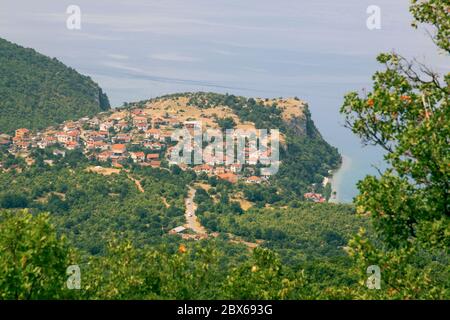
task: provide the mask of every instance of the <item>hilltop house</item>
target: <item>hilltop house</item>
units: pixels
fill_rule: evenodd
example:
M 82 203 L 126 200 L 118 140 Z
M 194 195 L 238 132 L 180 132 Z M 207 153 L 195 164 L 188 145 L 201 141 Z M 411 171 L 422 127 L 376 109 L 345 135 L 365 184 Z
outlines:
M 56 138 L 58 142 L 62 143 L 66 143 L 70 141 L 71 141 L 72 138 L 65 132 L 57 132 L 55 135 Z
M 231 183 L 237 183 L 238 180 L 238 176 L 236 174 L 229 172 L 228 173 L 220 174 L 217 177 L 220 179 L 228 181 Z
M 150 160 L 150 166 L 153 168 L 159 168 L 161 165 L 161 161 L 152 160 L 151 162 Z
M 46 136 L 42 138 L 42 140 L 37 143 L 37 145 L 40 149 L 44 149 L 51 145 L 55 144 L 57 141 L 56 137 L 52 136 Z
M 114 142 L 130 143 L 132 139 L 131 135 L 121 133 L 119 134 L 118 134 L 113 138 Z
M 130 112 L 134 115 L 143 115 L 144 113 L 142 109 L 136 108 L 137 109 L 134 109 Z
M 65 148 L 69 150 L 74 150 L 79 147 L 79 143 L 75 141 L 69 141 L 65 143 Z
M 97 159 L 102 162 L 106 162 L 109 158 L 110 159 L 113 154 L 111 151 L 105 151 L 97 155 Z
M 68 138 L 69 136 L 69 141 L 76 142 L 78 142 L 79 141 L 80 133 L 78 130 L 75 130 L 67 132 Z
M 145 159 L 145 153 L 143 152 L 130 152 L 130 155 L 133 160 L 135 163 L 139 162 L 143 162 Z
M 109 131 L 110 128 L 113 127 L 114 123 L 112 121 L 108 121 L 106 122 L 102 122 L 99 127 L 100 131 Z
M 204 165 L 198 165 L 193 168 L 193 169 L 197 174 L 201 173 L 205 173 L 210 174 L 213 172 L 213 167 L 207 164 L 202 164 Z
M 30 131 L 28 129 L 24 128 L 20 128 L 15 131 L 15 137 L 20 140 L 27 139 L 29 136 Z
M 109 145 L 103 141 L 88 141 L 86 145 L 87 149 L 99 149 L 103 151 L 105 151 L 109 149 Z
M 151 153 L 152 154 L 147 154 L 146 158 L 147 160 L 148 161 L 155 160 L 159 159 L 159 154 Z
M 30 147 L 30 142 L 26 141 L 17 141 L 16 143 L 15 141 L 15 146 L 19 149 L 24 151 L 29 149 Z
M 318 203 L 322 203 L 326 201 L 326 199 L 321 195 L 323 194 L 313 193 L 309 192 L 311 193 L 305 193 L 304 196 L 305 200 L 309 200 Z
M 144 131 L 148 129 L 148 125 L 147 120 L 145 117 L 138 117 L 138 116 L 133 119 L 133 125 L 139 130 L 140 130 Z
M 251 176 L 247 178 L 246 178 L 245 182 L 247 183 L 256 184 L 260 184 L 262 181 L 263 180 L 259 177 L 255 176 Z
M 126 151 L 126 146 L 123 144 L 114 144 L 111 146 L 111 150 L 114 156 L 121 156 L 125 155 Z
M 73 122 L 68 122 L 64 124 L 63 131 L 66 132 L 72 131 L 78 129 L 78 127 L 79 127 L 77 123 Z
M 148 141 L 144 142 L 143 146 L 146 148 L 148 148 L 152 150 L 161 150 L 163 145 L 164 144 L 162 144 L 158 142 L 151 142 Z
M 117 131 L 122 131 L 128 127 L 129 127 L 129 125 L 127 121 L 121 121 L 119 122 L 114 125 L 114 129 Z
M 161 133 L 159 129 L 150 129 L 146 131 L 145 137 L 148 139 L 153 139 L 158 140 L 160 139 L 160 135 Z

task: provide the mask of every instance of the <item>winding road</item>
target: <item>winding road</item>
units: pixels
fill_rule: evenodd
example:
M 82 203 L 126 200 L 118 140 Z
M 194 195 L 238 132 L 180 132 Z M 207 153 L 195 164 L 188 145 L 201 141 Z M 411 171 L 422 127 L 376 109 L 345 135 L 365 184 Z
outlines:
M 186 208 L 185 212 L 186 222 L 186 227 L 192 230 L 196 233 L 202 236 L 206 236 L 208 235 L 206 230 L 200 223 L 195 213 L 197 208 L 197 205 L 195 204 L 194 199 L 196 193 L 196 189 L 195 189 L 190 186 L 189 187 L 188 192 L 188 196 L 185 200 L 185 204 Z
M 190 186 L 189 185 L 188 196 L 185 200 L 186 209 L 185 212 L 186 222 L 185 227 L 190 229 L 194 231 L 198 235 L 203 238 L 210 236 L 216 237 L 220 234 L 216 233 L 208 234 L 205 228 L 200 223 L 195 213 L 197 208 L 197 206 L 194 201 L 194 198 L 197 190 Z M 253 249 L 258 246 L 263 242 L 258 240 L 256 243 L 245 241 L 240 237 L 238 237 L 228 232 L 229 239 L 230 237 L 230 242 L 243 244 L 249 248 L 249 249 Z

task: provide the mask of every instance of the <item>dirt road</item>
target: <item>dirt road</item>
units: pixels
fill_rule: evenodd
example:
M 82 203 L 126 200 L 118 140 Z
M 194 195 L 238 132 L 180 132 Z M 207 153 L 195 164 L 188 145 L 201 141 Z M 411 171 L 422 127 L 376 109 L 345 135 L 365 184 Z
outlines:
M 144 193 L 145 191 L 142 186 L 140 181 L 136 179 L 130 175 L 128 175 L 128 178 L 133 181 L 138 189 L 141 193 Z

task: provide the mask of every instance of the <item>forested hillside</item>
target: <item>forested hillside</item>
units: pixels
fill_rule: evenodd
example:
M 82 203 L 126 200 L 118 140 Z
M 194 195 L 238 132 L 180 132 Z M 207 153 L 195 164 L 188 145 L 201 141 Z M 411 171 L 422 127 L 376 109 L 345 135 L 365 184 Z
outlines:
M 0 132 L 9 133 L 18 128 L 25 127 L 31 129 L 39 129 L 56 124 L 68 119 L 74 119 L 95 114 L 110 108 L 109 100 L 100 87 L 88 77 L 80 74 L 73 69 L 66 66 L 54 58 L 50 58 L 38 53 L 32 49 L 24 48 L 0 38 Z
M 4 246 L 0 256 L 0 269 L 10 276 L 16 272 L 8 266 L 15 259 L 27 259 L 26 264 L 37 266 L 52 265 L 54 275 L 60 283 L 58 287 L 44 286 L 50 297 L 97 298 L 175 298 L 179 299 L 244 298 L 311 298 L 321 296 L 320 289 L 341 285 L 357 286 L 357 277 L 346 270 L 352 262 L 342 248 L 359 226 L 367 226 L 367 221 L 357 217 L 351 206 L 304 204 L 297 208 L 269 210 L 252 209 L 245 213 L 240 210 L 233 210 L 224 198 L 217 207 L 227 211 L 221 213 L 212 206 L 208 214 L 205 210 L 212 202 L 200 193 L 195 201 L 201 204 L 202 220 L 210 227 L 209 219 L 213 214 L 219 222 L 213 230 L 220 231 L 218 235 L 198 242 L 184 239 L 167 231 L 184 222 L 186 185 L 196 180 L 194 172 L 171 172 L 159 169 L 137 168 L 119 174 L 105 175 L 87 171 L 91 163 L 80 160 L 74 168 L 66 167 L 66 158 L 51 166 L 40 164 L 20 173 L 14 170 L 0 174 L 0 207 L 8 210 L 0 212 L 1 236 L 0 247 Z M 9 241 L 21 235 L 12 229 L 18 226 L 26 239 L 31 231 L 40 239 L 44 236 L 51 242 L 62 236 L 64 241 L 58 241 L 50 252 L 42 253 L 46 260 L 33 260 L 34 255 L 41 253 L 12 251 Z M 79 264 L 87 278 L 83 278 L 83 291 L 75 293 L 63 288 L 64 263 Z M 249 241 L 262 240 L 258 249 L 253 253 L 243 244 L 229 238 L 231 232 Z M 13 297 L 12 284 L 0 281 L 4 299 Z M 217 189 L 229 198 L 236 189 L 228 185 L 219 183 Z M 22 272 L 16 285 L 25 284 L 31 280 Z M 261 269 L 259 275 L 247 272 L 256 265 Z M 139 180 L 144 192 L 140 191 L 135 182 Z M 104 268 L 111 270 L 107 275 L 100 271 Z M 35 297 L 46 297 L 44 293 L 36 293 Z M 25 208 L 34 216 L 21 212 Z M 77 157 L 74 153 L 65 157 Z M 35 244 L 27 243 L 24 248 Z M 300 287 L 308 282 L 308 287 Z M 21 294 L 28 291 L 24 287 Z M 47 280 L 51 275 L 45 274 Z
M 189 174 L 175 177 L 164 171 L 147 169 L 138 176 L 124 173 L 106 176 L 86 171 L 85 166 L 80 163 L 76 169 L 72 169 L 61 167 L 45 168 L 35 168 L 26 174 L 6 173 L 0 175 L 0 207 L 7 208 L 28 208 L 33 212 L 49 212 L 59 232 L 66 235 L 78 248 L 91 254 L 100 254 L 104 252 L 109 239 L 116 237 L 130 240 L 137 246 L 160 243 L 162 235 L 172 228 L 183 223 L 185 184 L 191 180 Z M 136 177 L 140 182 L 145 192 L 140 192 L 131 177 Z M 168 208 L 163 204 L 162 197 L 166 201 Z

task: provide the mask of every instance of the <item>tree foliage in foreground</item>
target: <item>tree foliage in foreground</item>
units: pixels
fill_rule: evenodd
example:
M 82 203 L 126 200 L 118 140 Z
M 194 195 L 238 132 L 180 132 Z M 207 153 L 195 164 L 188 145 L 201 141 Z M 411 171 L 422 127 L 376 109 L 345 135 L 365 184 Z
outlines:
M 69 251 L 63 238 L 57 236 L 54 228 L 49 222 L 49 216 L 44 214 L 34 217 L 26 211 L 0 211 L 0 299 L 49 299 L 62 298 L 65 281 L 65 272 L 69 262 Z
M 376 245 L 367 240 L 362 231 L 351 243 L 351 253 L 359 262 L 362 277 L 366 277 L 365 268 L 373 263 L 381 267 L 383 292 L 389 298 L 449 298 L 450 270 L 448 249 L 450 245 L 450 203 L 449 199 L 450 181 L 450 107 L 449 102 L 450 74 L 439 76 L 424 65 L 416 61 L 409 61 L 396 53 L 380 54 L 378 60 L 386 68 L 373 76 L 373 90 L 363 96 L 353 91 L 347 95 L 341 111 L 345 116 L 347 125 L 366 143 L 382 147 L 386 151 L 385 159 L 389 168 L 379 176 L 368 176 L 357 185 L 361 193 L 354 199 L 359 213 L 371 215 L 382 245 Z M 414 1 L 411 11 L 418 21 L 433 24 L 435 31 L 432 39 L 449 56 L 449 34 L 448 1 L 426 1 Z M 378 291 L 375 296 L 384 296 Z
M 111 240 L 105 255 L 92 256 L 70 249 L 62 238 L 57 238 L 55 230 L 48 220 L 48 215 L 42 214 L 34 217 L 26 211 L 0 211 L 0 295 L 0 299 L 188 299 L 222 299 L 226 298 L 257 299 L 273 299 L 300 298 L 303 292 L 313 292 L 302 284 L 306 284 L 303 274 L 293 272 L 290 268 L 283 266 L 275 253 L 267 249 L 255 249 L 250 259 L 233 266 L 229 264 L 224 267 L 223 252 L 214 241 L 179 245 L 178 251 L 157 250 L 150 248 L 137 249 L 129 242 Z M 66 286 L 67 279 L 66 268 L 73 264 L 78 264 L 81 272 L 81 290 L 69 290 Z

